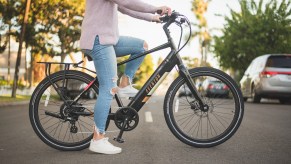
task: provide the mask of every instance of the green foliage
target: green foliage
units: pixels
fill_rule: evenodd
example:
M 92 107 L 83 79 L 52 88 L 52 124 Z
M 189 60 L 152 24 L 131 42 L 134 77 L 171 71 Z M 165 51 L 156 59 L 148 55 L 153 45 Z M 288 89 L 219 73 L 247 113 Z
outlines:
M 152 74 L 154 71 L 153 67 L 154 63 L 153 65 L 153 60 L 151 55 L 147 55 L 144 59 L 144 60 L 140 67 L 136 73 L 134 80 L 133 78 L 133 83 L 137 85 L 136 88 L 140 89 L 149 78 Z
M 15 16 L 20 14 L 21 9 L 20 6 L 20 0 L 0 0 L 0 53 L 4 52 L 7 47 L 7 43 L 9 42 L 10 36 L 15 36 L 16 31 L 15 30 L 20 27 L 19 26 L 19 25 L 15 19 Z
M 11 98 L 11 96 L 9 95 L 1 95 L 0 98 L 0 102 L 12 102 L 21 101 L 25 101 L 30 100 L 31 96 L 29 95 L 30 96 L 20 95 L 16 95 L 16 98 Z
M 182 59 L 185 65 L 189 68 L 194 68 L 199 66 L 199 59 L 198 58 L 194 58 L 187 56 L 183 57 L 182 58 Z
M 154 72 L 153 67 L 153 60 L 151 55 L 147 55 L 144 59 L 140 67 L 137 71 L 133 80 L 133 82 L 136 86 L 135 87 L 139 89 L 140 89 L 143 85 L 148 79 L 152 74 Z M 127 64 L 124 64 L 118 67 L 118 73 L 120 77 L 124 72 L 126 65 Z M 120 62 L 125 60 L 129 58 L 129 56 L 124 56 L 126 57 L 121 57 L 117 58 L 117 61 Z
M 122 74 L 123 74 L 125 70 L 126 64 L 123 64 L 117 67 L 118 71 L 118 76 L 122 76 Z M 129 57 L 130 56 L 126 56 L 122 57 L 118 57 L 117 59 L 117 63 L 119 63 L 128 59 Z
M 271 0 L 263 6 L 263 0 L 261 0 L 257 3 L 253 0 L 249 1 L 245 0 L 240 0 L 241 12 L 236 12 L 231 9 L 231 17 L 224 17 L 227 23 L 223 30 L 223 35 L 220 37 L 215 37 L 214 51 L 220 62 L 220 66 L 227 69 L 233 69 L 239 71 L 239 73 L 243 73 L 251 61 L 256 57 L 264 54 L 281 53 L 291 53 L 291 18 L 290 1 L 283 0 L 279 5 L 276 0 Z
M 137 71 L 133 80 L 133 82 L 136 86 L 135 87 L 139 89 L 143 86 L 143 85 L 148 79 L 152 74 L 154 72 L 153 67 L 153 60 L 151 55 L 147 55 L 144 59 L 141 65 Z M 125 70 L 126 64 L 124 64 L 119 66 L 118 67 L 118 73 L 119 77 L 123 75 Z M 129 58 L 129 56 L 125 56 L 123 57 L 119 57 L 117 58 L 117 62 L 120 62 L 125 60 Z
M 192 0 L 192 6 L 191 10 L 197 19 L 197 24 L 192 23 L 193 26 L 199 29 L 195 30 L 193 30 L 191 37 L 191 39 L 197 37 L 199 38 L 199 42 L 201 57 L 201 65 L 203 66 L 207 66 L 205 65 L 207 58 L 207 54 L 209 50 L 210 46 L 210 43 L 212 39 L 212 37 L 209 32 L 208 24 L 207 23 L 206 16 L 208 5 L 211 1 L 212 0 Z
M 34 53 L 50 54 L 51 56 L 67 54 L 69 53 L 78 51 L 76 44 L 80 37 L 81 23 L 83 17 L 85 0 L 38 0 L 36 1 L 32 1 L 30 8 L 29 18 L 27 23 L 25 37 L 24 41 L 27 47 L 31 47 L 31 52 Z M 5 36 L 9 34 L 14 36 L 17 42 L 19 40 L 20 28 L 22 23 L 25 6 L 25 0 L 1 0 L 0 7 L 0 34 L 4 34 Z M 8 33 L 8 25 L 12 25 L 15 29 L 13 33 Z M 2 42 L 1 49 L 4 45 Z
M 8 85 L 8 81 L 3 79 L 0 79 L 0 86 L 3 86 Z
M 33 2 L 31 6 L 31 10 L 29 26 L 28 30 L 25 41 L 33 47 L 33 52 L 36 53 L 48 54 L 51 56 L 68 54 L 79 50 L 75 44 L 80 38 L 81 23 L 83 17 L 84 9 L 84 0 L 79 1 L 73 0 L 39 0 Z
M 13 81 L 1 80 L 0 81 L 0 86 L 4 86 L 6 87 L 9 86 L 7 87 L 12 88 L 13 84 Z M 18 81 L 18 83 L 17 84 L 19 89 L 24 89 L 26 87 L 24 82 L 22 81 Z
M 79 51 L 77 44 L 76 44 L 80 37 L 81 31 L 81 22 L 83 18 L 85 4 L 85 0 L 38 0 L 36 1 L 31 1 L 30 9 L 24 38 L 25 46 L 26 48 L 30 48 L 31 56 L 31 75 L 33 71 L 33 58 L 34 54 L 39 54 L 43 56 L 47 55 L 54 56 L 60 56 L 63 61 L 65 56 L 70 53 Z M 0 0 L 0 51 L 4 51 L 8 41 L 8 36 L 12 36 L 17 41 L 19 41 L 21 27 L 23 23 L 24 12 L 26 4 L 26 0 Z

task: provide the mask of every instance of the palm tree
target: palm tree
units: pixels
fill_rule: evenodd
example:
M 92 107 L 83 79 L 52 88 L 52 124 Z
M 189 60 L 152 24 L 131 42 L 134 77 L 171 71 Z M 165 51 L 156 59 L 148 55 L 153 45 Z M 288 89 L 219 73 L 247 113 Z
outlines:
M 205 17 L 205 13 L 207 12 L 208 5 L 211 0 L 193 0 L 192 2 L 192 6 L 191 10 L 197 18 L 198 22 L 197 24 L 191 23 L 195 26 L 198 27 L 198 31 L 194 32 L 191 37 L 192 39 L 195 37 L 199 37 L 200 51 L 202 56 L 201 57 L 201 61 L 200 65 L 204 66 L 206 64 L 207 58 L 207 53 L 209 48 L 210 40 L 211 42 L 211 37 L 209 33 L 207 22 Z

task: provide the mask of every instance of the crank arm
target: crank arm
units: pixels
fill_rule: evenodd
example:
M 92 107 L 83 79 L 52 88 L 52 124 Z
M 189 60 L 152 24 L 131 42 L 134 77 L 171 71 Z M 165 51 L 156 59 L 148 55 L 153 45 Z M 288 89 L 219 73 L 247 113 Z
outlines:
M 125 127 L 128 122 L 128 117 L 126 117 L 123 123 L 122 127 L 118 136 L 114 138 L 114 140 L 120 143 L 124 143 L 125 141 L 126 140 L 122 139 L 122 137 Z

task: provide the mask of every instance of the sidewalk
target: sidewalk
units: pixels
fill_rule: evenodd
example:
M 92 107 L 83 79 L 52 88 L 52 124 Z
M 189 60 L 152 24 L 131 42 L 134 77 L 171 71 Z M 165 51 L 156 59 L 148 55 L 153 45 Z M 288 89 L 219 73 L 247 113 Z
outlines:
M 1 102 L 0 100 L 0 109 L 2 107 L 16 105 L 28 105 L 29 104 L 29 100 L 22 100 L 24 101 L 20 101 L 8 102 Z
M 0 107 L 16 105 L 28 105 L 30 100 L 28 99 L 24 99 L 26 100 L 14 100 L 16 101 L 11 100 L 5 101 L 6 100 L 1 101 L 0 99 Z M 29 89 L 21 89 L 23 90 L 18 89 L 16 92 L 17 95 L 26 96 L 31 96 L 35 88 L 36 87 L 33 87 Z M 4 86 L 0 87 L 0 96 L 12 95 L 11 94 L 12 91 L 11 88 L 3 87 Z M 0 98 L 1 100 L 1 96 Z

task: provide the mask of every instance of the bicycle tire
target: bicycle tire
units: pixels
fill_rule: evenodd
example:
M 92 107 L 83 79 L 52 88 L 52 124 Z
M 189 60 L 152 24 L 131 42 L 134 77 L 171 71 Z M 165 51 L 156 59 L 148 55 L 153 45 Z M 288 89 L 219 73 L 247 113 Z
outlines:
M 49 79 L 50 78 L 53 84 L 60 84 L 63 82 L 64 76 L 68 86 L 67 88 L 61 88 L 66 98 L 71 99 L 78 94 L 74 92 L 77 92 L 83 87 L 88 85 L 94 78 L 87 74 L 79 71 L 71 70 L 65 71 L 60 71 L 53 74 L 41 81 L 34 91 L 31 98 L 29 106 L 29 115 L 31 124 L 35 132 L 41 140 L 49 146 L 59 150 L 68 151 L 72 151 L 81 150 L 87 148 L 93 135 L 93 129 L 94 121 L 93 117 L 94 105 L 96 101 L 96 98 L 90 99 L 89 93 L 93 92 L 98 98 L 98 82 L 95 82 L 88 91 L 83 94 L 78 102 L 74 104 L 77 106 L 85 106 L 81 109 L 87 111 L 92 113 L 91 116 L 79 116 L 77 121 L 75 122 L 78 132 L 74 133 L 69 130 L 72 126 L 70 121 L 66 121 L 46 114 L 46 112 L 52 113 L 58 116 L 61 116 L 65 109 L 63 100 L 62 100 L 53 87 Z M 109 120 L 107 120 L 106 129 L 109 124 Z M 82 108 L 75 108 L 80 109 Z
M 198 104 L 194 97 L 188 94 L 184 95 L 186 86 L 184 79 L 180 76 L 173 81 L 166 94 L 164 102 L 164 116 L 167 124 L 170 130 L 174 135 L 177 138 L 184 143 L 194 147 L 204 148 L 216 146 L 225 142 L 236 132 L 240 125 L 243 118 L 244 108 L 244 103 L 241 91 L 235 81 L 227 74 L 217 69 L 205 67 L 200 67 L 189 70 L 190 75 L 194 82 L 198 91 L 202 97 L 202 98 L 210 107 L 208 111 L 204 112 L 196 108 L 194 104 Z M 209 96 L 210 89 L 206 88 L 205 83 L 212 80 L 217 81 L 216 85 L 224 88 L 228 91 L 221 92 L 215 91 L 218 93 Z M 224 95 L 221 93 L 227 93 Z

